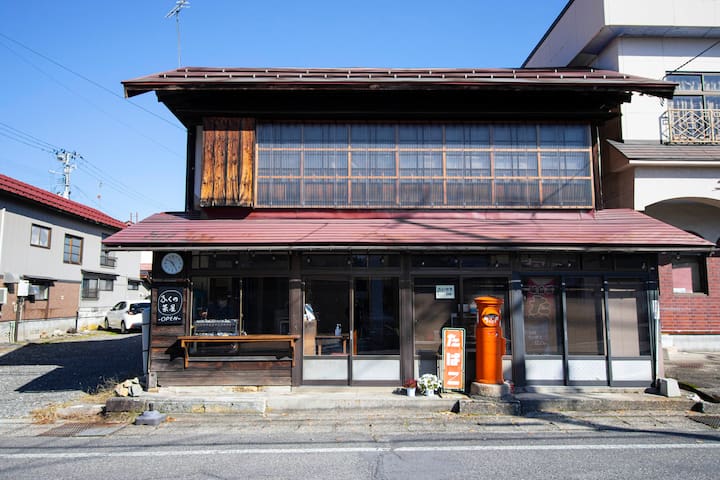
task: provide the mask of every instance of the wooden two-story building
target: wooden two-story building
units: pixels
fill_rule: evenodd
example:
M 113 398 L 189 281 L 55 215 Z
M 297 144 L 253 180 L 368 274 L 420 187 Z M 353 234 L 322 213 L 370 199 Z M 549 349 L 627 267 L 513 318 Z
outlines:
M 127 96 L 153 92 L 188 129 L 187 166 L 185 212 L 159 213 L 104 240 L 106 248 L 154 251 L 153 312 L 150 333 L 150 379 L 159 385 L 301 385 L 306 384 L 397 385 L 405 379 L 438 370 L 443 327 L 467 329 L 465 386 L 474 380 L 475 297 L 488 295 L 503 299 L 503 333 L 508 338 L 504 374 L 517 385 L 649 385 L 659 374 L 657 312 L 657 269 L 659 253 L 709 252 L 713 244 L 630 209 L 602 210 L 601 146 L 617 133 L 619 106 L 635 93 L 671 98 L 674 83 L 587 69 L 463 70 L 185 68 L 123 82 Z

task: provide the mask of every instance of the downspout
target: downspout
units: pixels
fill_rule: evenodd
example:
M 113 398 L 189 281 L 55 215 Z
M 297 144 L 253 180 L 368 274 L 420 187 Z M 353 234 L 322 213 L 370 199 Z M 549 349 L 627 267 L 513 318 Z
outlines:
M 602 158 L 601 149 L 599 128 L 597 124 L 595 125 L 596 135 L 597 156 L 598 160 L 598 197 L 596 206 L 596 210 L 604 208 L 604 204 L 602 182 Z

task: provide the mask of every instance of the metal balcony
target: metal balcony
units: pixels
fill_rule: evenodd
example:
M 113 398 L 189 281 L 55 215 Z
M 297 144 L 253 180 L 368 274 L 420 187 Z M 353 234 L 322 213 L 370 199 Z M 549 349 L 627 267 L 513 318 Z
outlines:
M 114 268 L 116 267 L 117 259 L 114 255 L 104 253 L 100 255 L 100 265 L 102 266 Z
M 661 123 L 663 142 L 670 144 L 720 144 L 720 110 L 710 109 L 668 109 L 661 118 Z

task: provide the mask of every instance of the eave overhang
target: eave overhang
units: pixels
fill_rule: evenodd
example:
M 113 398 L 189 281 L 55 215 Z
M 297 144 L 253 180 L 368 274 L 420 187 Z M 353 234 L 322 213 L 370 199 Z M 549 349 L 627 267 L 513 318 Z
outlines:
M 543 251 L 610 252 L 713 251 L 712 243 L 633 210 L 619 210 L 526 212 L 514 211 L 490 212 L 457 211 L 449 212 L 358 212 L 351 215 L 346 212 L 254 212 L 244 218 L 209 218 L 187 213 L 163 213 L 154 215 L 110 237 L 103 242 L 106 248 L 122 250 L 187 251 L 349 251 L 353 250 L 416 251 Z

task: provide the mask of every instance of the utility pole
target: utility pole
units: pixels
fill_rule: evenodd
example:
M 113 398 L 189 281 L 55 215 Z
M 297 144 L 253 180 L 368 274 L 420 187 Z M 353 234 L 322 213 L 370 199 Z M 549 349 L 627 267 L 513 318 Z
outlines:
M 61 186 L 62 184 L 62 191 L 61 196 L 66 199 L 70 198 L 71 191 L 70 174 L 77 166 L 77 165 L 71 162 L 78 158 L 83 158 L 75 152 L 68 152 L 64 150 L 60 150 L 55 152 L 57 160 L 61 162 L 63 166 L 62 172 L 57 172 L 51 171 L 51 173 L 60 173 L 62 176 Z

